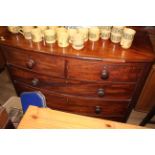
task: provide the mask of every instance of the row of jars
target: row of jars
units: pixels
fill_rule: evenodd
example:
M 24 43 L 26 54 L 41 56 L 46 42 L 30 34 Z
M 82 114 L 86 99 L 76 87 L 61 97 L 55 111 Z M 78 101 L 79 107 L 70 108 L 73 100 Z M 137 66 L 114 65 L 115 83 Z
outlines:
M 120 43 L 123 48 L 130 48 L 131 45 L 135 34 L 135 30 L 130 29 L 123 26 L 112 26 L 90 27 L 70 27 L 70 28 L 54 26 L 35 26 L 37 27 L 31 26 L 9 26 L 8 28 L 10 32 L 15 33 L 21 33 L 25 38 L 26 39 L 32 39 L 33 42 L 40 42 L 44 39 L 46 43 L 51 44 L 56 42 L 57 41 L 58 42 L 58 46 L 63 47 L 67 47 L 70 43 L 74 49 L 79 50 L 83 48 L 84 48 L 84 43 L 88 41 L 89 40 L 94 42 L 99 40 L 100 36 L 103 40 L 107 40 L 110 38 L 113 43 Z

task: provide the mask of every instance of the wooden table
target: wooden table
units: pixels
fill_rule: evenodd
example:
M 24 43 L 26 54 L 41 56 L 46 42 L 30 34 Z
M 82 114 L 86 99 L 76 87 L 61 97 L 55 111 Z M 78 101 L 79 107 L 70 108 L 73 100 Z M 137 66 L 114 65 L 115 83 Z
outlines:
M 106 120 L 102 119 L 89 117 L 72 114 L 49 109 L 50 108 L 40 108 L 33 106 L 29 106 L 29 107 L 23 118 L 20 123 L 18 127 L 18 129 L 103 129 L 101 128 L 106 129 L 112 128 L 115 129 L 121 128 L 126 129 L 138 129 L 143 128 L 143 127 L 121 123 Z

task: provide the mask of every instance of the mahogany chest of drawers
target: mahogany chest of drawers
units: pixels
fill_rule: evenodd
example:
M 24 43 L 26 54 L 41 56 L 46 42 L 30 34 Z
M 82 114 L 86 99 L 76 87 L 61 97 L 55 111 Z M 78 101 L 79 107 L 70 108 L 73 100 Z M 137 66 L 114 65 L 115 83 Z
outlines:
M 100 40 L 97 42 L 87 42 L 84 49 L 79 51 L 74 50 L 71 46 L 64 48 L 57 47 L 57 44 L 48 45 L 44 42 L 36 43 L 26 40 L 20 35 L 14 35 L 7 32 L 4 36 L 6 41 L 0 41 L 0 48 L 4 53 L 10 75 L 11 78 L 18 95 L 22 92 L 27 91 L 40 91 L 45 95 L 47 102 L 47 106 L 51 108 L 77 114 L 108 119 L 125 122 L 136 103 L 150 68 L 154 59 L 151 46 L 147 34 L 141 32 L 137 32 L 132 48 L 127 50 L 122 49 L 118 44 L 114 44 L 109 41 Z
M 1 51 L 0 52 L 0 73 L 2 69 L 3 70 L 5 65 L 5 61 Z

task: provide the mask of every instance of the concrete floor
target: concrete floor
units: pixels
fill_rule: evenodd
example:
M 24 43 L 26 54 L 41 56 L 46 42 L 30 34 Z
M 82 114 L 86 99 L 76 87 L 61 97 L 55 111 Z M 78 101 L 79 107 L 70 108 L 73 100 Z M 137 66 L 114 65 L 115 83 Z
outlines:
M 6 102 L 11 96 L 16 96 L 16 93 L 14 88 L 8 75 L 8 73 L 6 69 L 1 73 L 0 74 L 0 105 L 3 105 L 5 101 Z
M 0 74 L 0 104 L 3 105 L 10 97 L 15 96 L 16 96 L 16 93 L 11 81 L 8 75 L 8 73 L 6 69 L 1 73 Z M 144 113 L 133 111 L 130 116 L 128 120 L 129 125 L 130 124 L 133 124 L 138 125 L 144 117 L 145 117 L 146 113 Z M 9 112 L 10 108 L 13 107 L 17 108 L 21 110 L 21 108 L 20 101 L 17 99 L 16 98 L 17 102 L 13 102 L 13 103 L 6 104 L 7 111 Z M 155 129 L 155 124 L 147 124 L 146 127 L 153 128 Z M 152 119 L 155 120 L 155 117 Z

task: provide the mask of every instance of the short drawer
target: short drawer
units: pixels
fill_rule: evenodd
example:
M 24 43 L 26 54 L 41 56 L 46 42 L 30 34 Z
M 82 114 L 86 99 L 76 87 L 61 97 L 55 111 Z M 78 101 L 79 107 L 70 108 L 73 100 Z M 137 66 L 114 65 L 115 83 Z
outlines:
M 31 51 L 21 50 L 16 48 L 4 47 L 3 48 L 7 62 L 8 64 L 12 64 L 17 66 L 20 67 L 26 68 L 35 72 L 42 73 L 49 76 L 64 77 L 64 70 L 65 62 L 63 58 L 61 57 L 58 58 L 58 57 L 45 54 L 41 53 L 39 53 Z
M 103 81 L 122 82 L 136 82 L 141 76 L 143 71 L 144 65 L 143 63 L 109 63 L 100 61 L 88 60 L 90 61 L 74 59 L 70 59 L 68 63 L 68 79 L 84 80 L 89 81 L 98 81 L 103 82 Z
M 13 80 L 14 81 L 18 81 L 26 84 L 30 86 L 40 88 L 51 91 L 62 93 L 64 93 L 64 92 L 66 88 L 66 84 L 65 79 L 62 78 L 50 77 L 46 75 L 33 72 L 25 69 L 21 69 L 11 66 L 9 67 L 9 71 Z
M 65 93 L 79 96 L 88 97 L 93 97 L 107 99 L 131 99 L 133 93 L 135 88 L 135 83 L 122 83 L 124 84 L 116 83 L 111 83 L 113 82 L 105 83 L 98 83 L 86 82 L 69 80 L 67 84 L 67 89 L 64 91 Z

